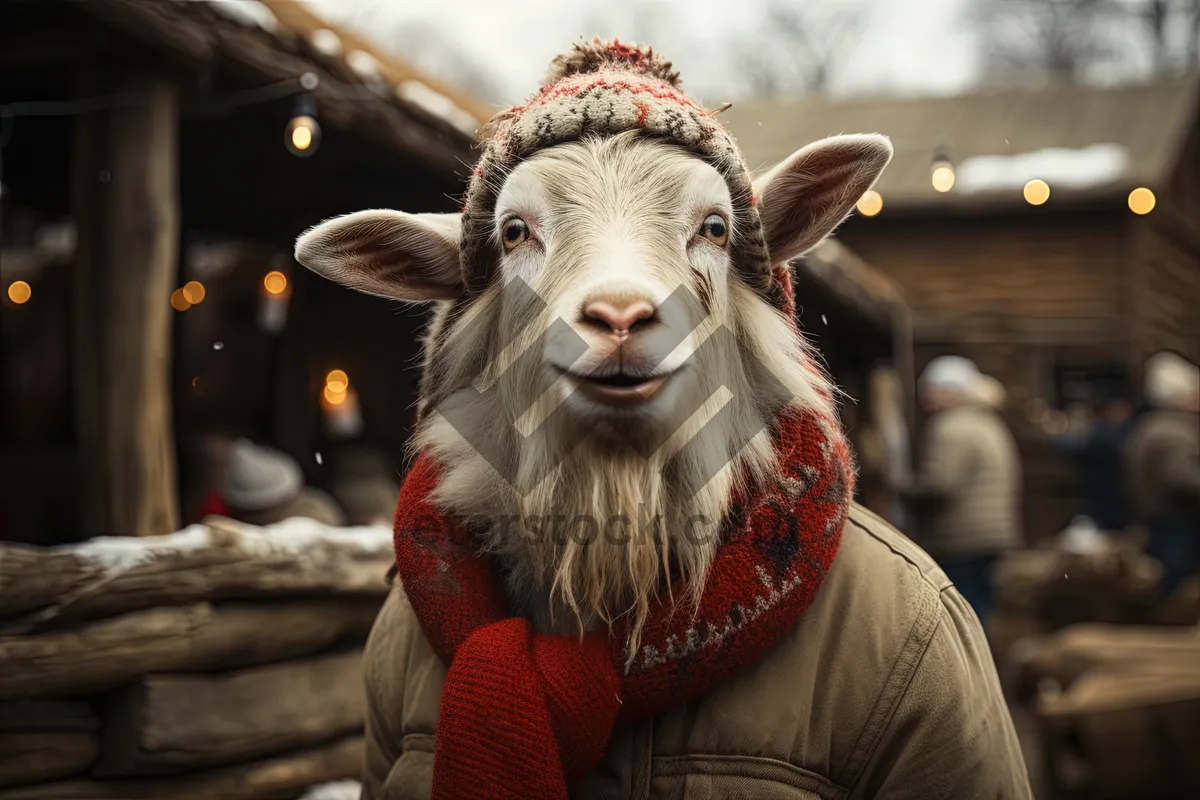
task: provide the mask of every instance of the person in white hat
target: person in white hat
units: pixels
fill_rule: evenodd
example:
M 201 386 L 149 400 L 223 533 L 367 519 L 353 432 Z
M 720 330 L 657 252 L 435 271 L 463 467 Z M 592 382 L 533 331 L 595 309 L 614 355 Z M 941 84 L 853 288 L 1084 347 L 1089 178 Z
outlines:
M 919 541 L 936 560 L 985 623 L 992 597 L 990 567 L 1000 552 L 1020 545 L 1020 466 L 1016 442 L 995 408 L 1000 396 L 971 360 L 957 356 L 945 356 L 932 360 L 918 379 L 918 391 L 923 407 L 930 415 L 924 433 L 922 455 L 915 480 L 901 491 L 919 513 Z
M 305 486 L 301 468 L 290 456 L 277 450 L 257 445 L 246 439 L 238 439 L 231 445 L 222 483 L 222 494 L 233 518 L 253 525 L 266 525 L 295 517 L 305 517 L 331 525 L 346 525 L 345 515 L 332 498 L 317 489 Z
M 1142 415 L 1126 445 L 1126 478 L 1129 495 L 1137 519 L 1149 532 L 1147 552 L 1163 564 L 1162 595 L 1169 596 L 1187 576 L 1195 573 L 1200 565 L 1200 368 L 1175 353 L 1161 352 L 1149 358 L 1145 368 L 1145 396 L 1151 410 Z

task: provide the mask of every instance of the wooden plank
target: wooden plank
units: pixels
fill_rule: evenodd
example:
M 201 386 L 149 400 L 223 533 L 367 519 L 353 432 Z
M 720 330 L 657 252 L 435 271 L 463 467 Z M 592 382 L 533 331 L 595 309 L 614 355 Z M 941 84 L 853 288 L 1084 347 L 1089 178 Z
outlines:
M 65 781 L 0 791 L 0 800 L 159 800 L 166 798 L 177 800 L 262 800 L 266 798 L 294 798 L 311 786 L 336 780 L 358 778 L 361 767 L 364 739 L 354 736 L 317 748 L 254 762 L 185 775 L 154 779 Z
M 79 9 L 92 15 L 113 28 L 158 49 L 176 53 L 186 59 L 204 62 L 212 58 L 213 46 L 210 34 L 199 24 L 188 19 L 171 3 L 148 3 L 143 0 L 107 0 L 103 2 L 76 4 Z
M 25 614 L 0 623 L 0 634 L 18 634 L 161 605 L 178 605 L 206 600 L 238 599 L 324 593 L 376 595 L 381 597 L 388 591 L 383 577 L 393 560 L 391 537 L 387 529 L 334 528 L 307 520 L 293 520 L 263 529 L 215 517 L 206 532 L 195 528 L 167 536 L 115 541 L 95 540 L 74 546 L 46 549 L 0 543 L 0 619 L 10 610 Z
M 106 699 L 103 712 L 105 722 L 102 755 L 93 772 L 98 777 L 128 777 L 179 772 L 304 748 L 361 730 L 366 715 L 362 678 L 362 650 L 353 651 L 228 673 L 205 675 L 148 675 Z
M 318 652 L 342 641 L 364 641 L 380 604 L 378 597 L 369 599 L 299 600 L 272 603 L 215 605 L 204 603 L 189 606 L 149 609 L 87 624 L 75 629 L 24 636 L 0 636 L 0 699 L 61 696 L 82 696 L 110 690 L 134 680 L 137 676 L 154 672 L 224 670 L 280 661 Z
M 126 93 L 141 98 L 138 103 L 80 116 L 76 121 L 73 215 L 79 224 L 79 245 L 74 281 L 75 352 L 74 357 L 76 417 L 81 459 L 84 520 L 90 534 L 151 535 L 179 529 L 170 391 L 171 313 L 169 298 L 177 277 L 180 220 L 178 178 L 179 99 L 177 86 L 168 79 L 131 75 L 88 78 L 80 88 L 88 93 L 99 90 Z
M 98 738 L 95 732 L 77 731 L 26 731 L 22 732 L 0 732 L 0 787 L 18 785 L 65 778 L 83 773 L 96 758 L 98 751 Z

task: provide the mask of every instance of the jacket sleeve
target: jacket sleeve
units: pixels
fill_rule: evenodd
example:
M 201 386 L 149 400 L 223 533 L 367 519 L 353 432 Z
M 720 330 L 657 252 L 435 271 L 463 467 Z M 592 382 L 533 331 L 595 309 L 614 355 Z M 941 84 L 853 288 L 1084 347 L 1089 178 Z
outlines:
M 1163 453 L 1162 475 L 1166 487 L 1171 493 L 1187 500 L 1190 505 L 1200 503 L 1200 462 L 1195 453 L 1190 451 L 1184 442 L 1174 441 L 1162 449 Z
M 949 587 L 942 591 L 942 609 L 937 626 L 904 691 L 852 796 L 894 800 L 957 800 L 964 798 L 1019 800 L 1033 797 L 1023 756 L 981 625 L 956 589 Z
M 906 496 L 919 502 L 938 502 L 953 496 L 961 484 L 969 466 L 969 448 L 959 427 L 943 415 L 939 415 L 930 421 L 926 441 L 919 468 L 913 484 L 905 490 Z

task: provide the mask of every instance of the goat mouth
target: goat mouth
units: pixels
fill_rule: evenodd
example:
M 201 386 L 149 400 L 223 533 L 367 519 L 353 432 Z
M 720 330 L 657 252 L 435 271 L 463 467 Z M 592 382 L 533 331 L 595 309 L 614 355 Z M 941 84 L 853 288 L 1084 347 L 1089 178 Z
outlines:
M 583 396 L 596 402 L 611 405 L 635 405 L 650 401 L 659 391 L 672 374 L 645 376 L 620 372 L 607 375 L 582 375 L 563 370 L 564 374 Z

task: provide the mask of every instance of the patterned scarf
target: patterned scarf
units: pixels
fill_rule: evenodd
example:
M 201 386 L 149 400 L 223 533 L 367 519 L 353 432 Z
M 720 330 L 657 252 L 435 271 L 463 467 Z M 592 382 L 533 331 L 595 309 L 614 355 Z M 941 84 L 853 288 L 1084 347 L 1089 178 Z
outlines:
M 833 420 L 793 412 L 781 418 L 775 438 L 779 465 L 776 484 L 750 496 L 735 498 L 698 604 L 656 605 L 644 627 L 638 652 L 630 659 L 622 623 L 581 636 L 536 634 L 526 619 L 509 614 L 500 575 L 468 528 L 429 501 L 439 479 L 438 465 L 425 453 L 416 461 L 401 490 L 395 520 L 395 545 L 398 569 L 406 594 L 432 647 L 449 668 L 440 700 L 432 797 L 436 800 L 480 797 L 519 800 L 566 799 L 570 786 L 600 763 L 615 724 L 653 716 L 705 693 L 753 662 L 795 625 L 814 597 L 835 556 L 853 492 L 854 469 L 839 425 Z M 679 587 L 673 596 L 688 596 Z

